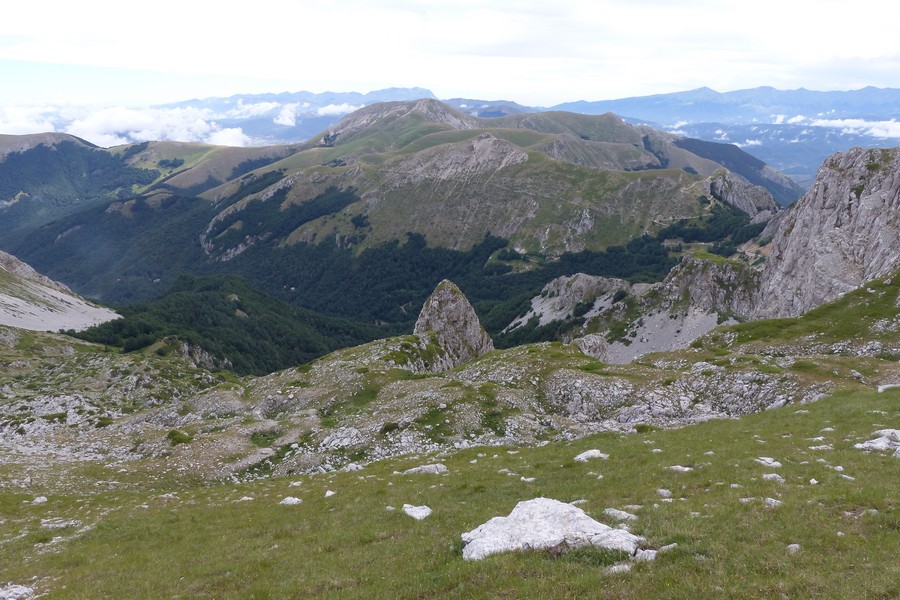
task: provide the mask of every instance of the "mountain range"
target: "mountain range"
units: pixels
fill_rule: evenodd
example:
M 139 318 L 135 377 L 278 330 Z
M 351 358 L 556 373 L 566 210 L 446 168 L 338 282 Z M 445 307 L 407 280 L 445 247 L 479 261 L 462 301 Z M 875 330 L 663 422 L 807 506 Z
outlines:
M 900 90 L 869 87 L 850 91 L 779 90 L 769 86 L 722 93 L 706 88 L 681 92 L 611 100 L 567 102 L 551 107 L 526 106 L 507 100 L 448 99 L 443 102 L 471 116 L 492 118 L 524 113 L 559 111 L 596 115 L 612 112 L 635 124 L 644 124 L 705 141 L 736 144 L 775 169 L 794 178 L 803 188 L 808 187 L 819 165 L 831 154 L 855 147 L 887 147 L 895 144 L 900 135 L 897 125 Z M 331 125 L 347 112 L 377 102 L 436 98 L 429 90 L 418 88 L 393 88 L 369 93 L 323 93 L 248 94 L 182 102 L 170 107 L 206 109 L 217 115 L 222 126 L 239 128 L 258 144 L 292 143 L 306 140 Z
M 362 106 L 302 143 L 243 148 L 151 141 L 105 149 L 66 135 L 6 137 L 0 150 L 0 247 L 16 256 L 0 255 L 0 314 L 31 310 L 62 313 L 61 332 L 0 323 L 0 564 L 2 597 L 270 596 L 415 597 L 565 596 L 648 597 L 897 596 L 898 502 L 900 347 L 900 149 L 854 149 L 827 157 L 803 197 L 782 209 L 774 196 L 797 190 L 780 173 L 734 146 L 686 138 L 607 114 L 583 115 L 559 110 L 478 118 L 432 98 Z M 471 535 L 522 501 L 550 498 L 636 535 L 627 550 L 594 547 L 545 524 L 529 550 L 469 562 Z M 118 305 L 85 331 L 48 296 L 53 289 L 63 304 L 87 303 L 48 275 L 82 294 Z

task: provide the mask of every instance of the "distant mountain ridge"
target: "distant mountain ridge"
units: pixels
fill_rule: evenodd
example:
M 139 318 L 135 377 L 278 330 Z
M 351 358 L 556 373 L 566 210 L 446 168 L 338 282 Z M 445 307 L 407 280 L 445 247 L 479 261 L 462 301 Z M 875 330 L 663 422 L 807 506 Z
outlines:
M 803 188 L 810 184 L 819 165 L 834 152 L 847 150 L 854 147 L 891 147 L 900 136 L 900 127 L 892 128 L 889 122 L 900 118 L 900 89 L 870 87 L 848 91 L 779 90 L 772 87 L 760 87 L 721 93 L 707 88 L 664 94 L 608 100 L 568 102 L 549 107 L 525 106 L 510 100 L 447 99 L 445 103 L 468 115 L 483 118 L 496 118 L 525 113 L 560 111 L 597 115 L 612 112 L 635 124 L 642 123 L 705 141 L 737 145 L 781 172 L 794 177 Z M 168 106 L 201 108 L 213 111 L 223 126 L 240 128 L 258 143 L 288 143 L 302 141 L 337 122 L 340 117 L 354 109 L 385 101 L 407 101 L 435 97 L 431 91 L 421 88 L 391 88 L 367 93 L 298 93 L 242 95 L 187 101 Z

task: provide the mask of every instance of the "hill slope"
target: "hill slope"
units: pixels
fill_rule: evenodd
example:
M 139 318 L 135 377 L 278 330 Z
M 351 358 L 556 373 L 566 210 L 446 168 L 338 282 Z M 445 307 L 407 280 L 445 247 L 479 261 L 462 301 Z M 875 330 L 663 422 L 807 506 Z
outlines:
M 62 329 L 82 330 L 94 325 L 119 318 L 115 312 L 86 301 L 72 292 L 65 286 L 40 275 L 29 266 L 7 253 L 0 252 L 0 324 L 23 329 L 41 331 L 54 331 Z

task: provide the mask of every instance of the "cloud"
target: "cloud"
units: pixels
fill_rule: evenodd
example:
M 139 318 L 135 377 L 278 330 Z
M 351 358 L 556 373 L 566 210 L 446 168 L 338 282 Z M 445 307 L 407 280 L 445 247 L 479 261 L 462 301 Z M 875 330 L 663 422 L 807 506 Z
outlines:
M 893 119 L 885 121 L 868 121 L 861 119 L 815 119 L 810 122 L 815 126 L 837 128 L 841 129 L 843 133 L 851 134 L 864 135 L 879 138 L 900 138 L 900 123 Z
M 296 117 L 297 111 L 300 107 L 300 103 L 290 103 L 282 106 L 280 111 L 273 121 L 275 124 L 292 127 L 296 125 Z
M 787 119 L 786 123 L 791 124 L 798 124 L 802 123 L 806 121 L 806 117 L 802 115 L 797 115 L 788 119 Z
M 56 130 L 53 119 L 54 109 L 45 107 L 33 107 L 12 106 L 8 107 L 0 107 L 0 132 L 7 134 L 20 135 L 41 132 L 52 132 Z
M 343 103 L 339 104 L 330 104 L 320 108 L 316 111 L 319 116 L 335 116 L 349 113 L 364 107 L 361 105 L 357 106 L 347 103 Z
M 758 146 L 763 145 L 761 141 L 757 139 L 752 140 L 748 139 L 743 142 L 734 142 L 734 146 L 735 145 L 742 148 L 747 147 Z
M 152 140 L 185 141 L 204 141 L 220 128 L 211 118 L 210 110 L 194 108 L 154 109 L 139 109 L 120 107 L 110 107 L 86 113 L 63 126 L 62 130 L 102 146 L 110 146 Z
M 242 100 L 239 100 L 236 106 L 226 112 L 223 116 L 228 118 L 243 119 L 262 116 L 281 108 L 281 104 L 277 102 L 262 102 L 258 103 L 244 104 Z
M 214 131 L 206 137 L 205 142 L 213 145 L 236 146 L 249 146 L 252 142 L 251 138 L 245 134 L 241 128 L 226 128 Z

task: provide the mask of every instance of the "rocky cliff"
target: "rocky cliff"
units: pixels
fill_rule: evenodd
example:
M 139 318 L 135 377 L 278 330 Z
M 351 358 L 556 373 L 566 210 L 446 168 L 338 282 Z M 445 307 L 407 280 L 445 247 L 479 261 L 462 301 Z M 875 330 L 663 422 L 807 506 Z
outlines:
M 702 185 L 707 194 L 744 212 L 750 216 L 754 222 L 762 222 L 772 217 L 779 209 L 772 196 L 764 187 L 751 184 L 745 179 L 725 170 L 721 170 L 704 181 Z
M 796 316 L 862 285 L 868 280 L 886 275 L 900 265 L 900 149 L 856 150 L 833 155 L 821 167 L 809 192 L 779 220 L 751 316 L 757 318 Z
M 448 370 L 493 350 L 493 342 L 482 326 L 477 315 L 468 300 L 458 287 L 448 280 L 443 280 L 424 304 L 414 328 L 414 334 L 418 336 L 435 336 L 435 341 L 439 349 L 430 363 L 416 369 L 435 372 Z
M 720 324 L 730 322 L 749 313 L 759 274 L 745 263 L 720 259 L 710 260 L 687 257 L 671 271 L 664 281 L 650 286 L 632 288 L 634 294 L 617 303 L 599 302 L 599 310 L 587 312 L 588 321 L 582 329 L 586 334 L 575 341 L 584 353 L 609 363 L 620 364 L 629 362 L 647 353 L 673 350 L 685 347 Z

